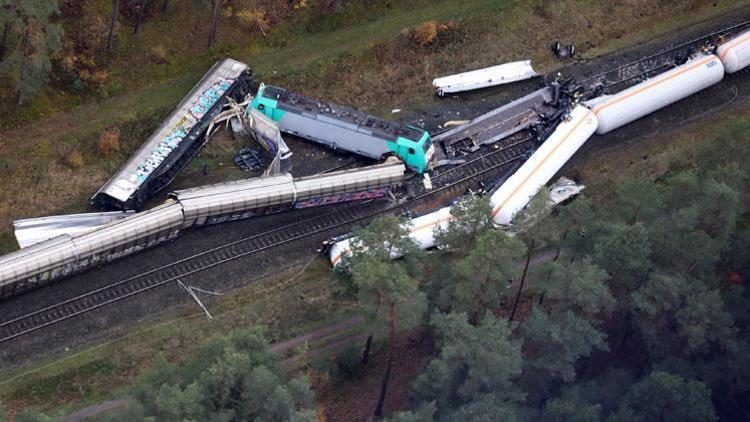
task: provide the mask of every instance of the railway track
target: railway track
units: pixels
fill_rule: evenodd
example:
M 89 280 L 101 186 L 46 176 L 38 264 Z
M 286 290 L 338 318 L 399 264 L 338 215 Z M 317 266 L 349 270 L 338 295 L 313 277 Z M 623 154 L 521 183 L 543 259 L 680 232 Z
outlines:
M 365 223 L 378 216 L 400 212 L 405 208 L 463 186 L 469 181 L 512 164 L 526 155 L 529 149 L 522 146 L 529 140 L 523 140 L 492 151 L 442 173 L 442 179 L 453 176 L 439 187 L 414 197 L 407 202 L 372 211 L 365 211 L 356 206 L 293 223 L 282 227 L 235 241 L 182 259 L 121 280 L 111 284 L 4 322 L 0 323 L 0 344 L 69 319 L 192 275 L 241 258 L 305 239 L 343 234 L 351 230 L 355 225 Z
M 484 167 L 491 166 L 498 162 L 502 162 L 507 160 L 515 154 L 527 152 L 529 148 L 528 144 L 536 138 L 527 134 L 523 136 L 512 136 L 493 144 L 499 146 L 486 154 L 473 158 L 459 166 L 451 167 L 431 176 L 433 186 L 439 187 L 450 183 L 451 179 L 458 178 L 479 170 Z
M 223 245 L 125 279 L 10 320 L 0 323 L 0 344 L 69 319 L 192 275 L 247 256 L 315 236 L 329 236 L 349 231 L 353 226 L 366 222 L 379 215 L 392 214 L 453 189 L 458 189 L 473 179 L 494 171 L 507 170 L 513 166 L 531 150 L 530 142 L 535 138 L 528 136 L 519 137 L 515 136 L 500 141 L 502 146 L 457 166 L 449 168 L 432 176 L 434 189 L 419 194 L 407 202 L 373 211 L 365 211 L 355 206 L 301 221 Z M 624 85 L 675 65 L 675 54 L 705 45 L 709 41 L 750 26 L 750 21 L 745 21 L 663 50 L 649 56 L 591 76 L 580 81 L 590 89 L 598 84 L 609 90 L 619 85 Z
M 627 87 L 629 83 L 636 83 L 642 80 L 663 72 L 679 64 L 675 59 L 679 54 L 700 48 L 720 38 L 734 34 L 750 27 L 750 20 L 738 23 L 664 49 L 645 57 L 592 75 L 579 81 L 587 90 L 592 91 L 598 86 L 603 87 L 606 93 L 615 93 Z

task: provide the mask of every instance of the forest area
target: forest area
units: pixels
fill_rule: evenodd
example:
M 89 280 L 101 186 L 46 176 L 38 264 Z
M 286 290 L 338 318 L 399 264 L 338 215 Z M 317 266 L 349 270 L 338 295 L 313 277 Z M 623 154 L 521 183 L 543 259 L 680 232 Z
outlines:
M 334 277 L 339 300 L 356 304 L 356 314 L 366 316 L 365 341 L 317 358 L 302 358 L 293 371 L 271 351 L 271 327 L 254 326 L 216 335 L 178 359 L 158 352 L 135 380 L 122 381 L 128 405 L 105 415 L 102 420 L 241 420 L 298 421 L 327 420 L 326 405 L 335 400 L 373 419 L 393 421 L 672 421 L 750 420 L 750 288 L 750 124 L 745 117 L 731 122 L 657 174 L 628 177 L 592 190 L 541 219 L 521 217 L 513 236 L 492 226 L 484 197 L 466 198 L 453 207 L 454 221 L 437 235 L 438 248 L 421 252 L 409 238 L 403 218 L 383 217 L 353 233 L 362 241 Z M 5 132 L 35 123 L 35 119 L 111 98 L 165 80 L 177 100 L 196 73 L 219 57 L 288 48 L 292 40 L 371 21 L 379 11 L 407 9 L 428 1 L 263 0 L 0 0 L 0 152 Z M 472 29 L 458 18 L 440 23 L 429 19 L 359 52 L 315 59 L 308 67 L 278 72 L 267 63 L 267 74 L 335 98 L 341 96 L 357 107 L 391 107 L 383 99 L 424 89 L 426 75 L 449 68 L 450 60 L 474 42 L 486 28 Z M 114 122 L 100 123 L 68 139 L 39 139 L 46 145 L 26 153 L 23 136 L 16 136 L 19 160 L 0 157 L 0 169 L 18 175 L 39 171 L 39 183 L 55 184 L 56 177 L 80 178 L 82 204 L 95 184 L 109 176 L 116 163 L 134 150 L 173 105 L 156 101 L 154 106 Z M 424 354 L 410 357 L 419 372 L 406 386 L 408 407 L 390 408 L 387 399 L 395 394 L 395 366 L 405 358 L 398 347 L 408 337 Z M 0 403 L 0 421 L 57 421 L 47 408 L 4 413 Z M 377 363 L 378 388 L 367 392 L 375 406 L 364 406 L 348 388 L 373 373 Z M 542 2 L 527 2 L 537 25 L 552 14 Z M 654 2 L 651 17 L 696 1 Z M 39 209 L 28 197 L 28 179 L 19 177 L 17 191 L 2 189 Z M 327 91 L 330 80 L 342 80 L 340 91 Z M 0 206 L 19 211 L 16 198 Z M 147 108 L 150 97 L 137 97 L 136 104 Z M 21 160 L 43 162 L 44 172 Z M 402 259 L 391 261 L 393 250 L 405 253 Z M 99 172 L 95 178 L 85 171 L 91 166 Z M 539 215 L 534 203 L 526 214 Z M 42 195 L 46 207 L 54 195 Z M 601 28 L 601 40 L 612 36 Z M 400 82 L 384 86 L 389 77 Z M 537 49 L 549 56 L 546 44 Z
M 426 253 L 415 247 L 398 217 L 384 217 L 355 232 L 361 241 L 338 276 L 344 293 L 358 303 L 361 313 L 368 316 L 369 341 L 326 359 L 317 359 L 289 378 L 271 352 L 264 327 L 239 330 L 211 342 L 181 362 L 170 362 L 159 356 L 128 391 L 132 399 L 127 408 L 109 415 L 107 420 L 281 420 L 319 420 L 325 416 L 316 413 L 314 381 L 323 375 L 334 385 L 358 379 L 374 355 L 385 360 L 376 407 L 366 412 L 374 417 L 395 421 L 508 420 L 512 421 L 741 420 L 749 414 L 750 296 L 745 277 L 750 271 L 750 192 L 746 191 L 750 178 L 750 125 L 739 120 L 720 130 L 719 135 L 656 177 L 627 178 L 597 196 L 579 198 L 532 225 L 517 227 L 514 237 L 491 227 L 486 199 L 475 197 L 462 200 L 453 207 L 454 220 L 437 235 L 439 249 Z M 409 409 L 383 409 L 395 356 L 395 340 L 415 331 L 431 346 L 418 376 L 409 387 Z M 44 414 L 29 410 L 15 418 L 21 421 L 49 421 Z M 394 249 L 405 252 L 405 257 L 392 263 L 390 256 Z
M 176 16 L 191 18 L 188 27 L 193 42 L 202 44 L 205 51 L 214 48 L 219 36 L 220 20 L 229 20 L 249 38 L 266 36 L 271 28 L 290 19 L 313 31 L 319 18 L 340 9 L 345 2 L 341 0 L 280 2 L 268 0 L 192 0 L 188 2 L 164 0 L 112 0 L 108 9 L 105 2 L 90 0 L 3 0 L 0 4 L 0 71 L 5 87 L 10 88 L 0 96 L 3 103 L 3 112 L 13 112 L 14 106 L 25 105 L 49 87 L 55 90 L 66 90 L 81 94 L 105 94 L 111 69 L 115 64 L 118 51 L 118 37 L 127 32 L 136 38 L 145 24 L 166 21 Z M 153 63 L 170 62 L 170 53 L 157 41 L 142 40 L 148 48 Z

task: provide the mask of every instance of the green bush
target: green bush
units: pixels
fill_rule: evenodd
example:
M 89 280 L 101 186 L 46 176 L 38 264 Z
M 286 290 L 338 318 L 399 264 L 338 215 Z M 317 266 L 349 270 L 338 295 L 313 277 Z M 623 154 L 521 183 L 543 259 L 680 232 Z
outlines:
M 320 371 L 328 373 L 333 382 L 353 379 L 363 372 L 365 367 L 361 364 L 361 347 L 357 344 L 351 344 L 338 351 L 333 355 L 327 354 L 321 356 L 314 366 Z

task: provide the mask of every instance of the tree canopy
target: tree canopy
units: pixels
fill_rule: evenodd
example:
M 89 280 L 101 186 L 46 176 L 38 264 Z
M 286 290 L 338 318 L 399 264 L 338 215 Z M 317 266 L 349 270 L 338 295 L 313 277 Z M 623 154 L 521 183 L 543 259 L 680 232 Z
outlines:
M 257 420 L 277 421 L 296 420 L 315 420 L 313 408 L 314 395 L 306 378 L 286 379 L 270 352 L 262 329 L 236 331 L 205 346 L 193 357 L 180 366 L 170 364 L 162 357 L 157 359 L 152 366 L 140 379 L 133 392 L 134 396 L 143 406 L 146 415 L 153 416 L 160 420 L 215 420 L 234 421 Z
M 60 25 L 51 20 L 59 12 L 56 0 L 0 0 L 0 27 L 4 33 L 0 47 L 0 74 L 5 74 L 12 80 L 19 104 L 24 103 L 41 91 L 47 83 L 52 65 L 51 56 L 61 49 L 63 32 Z
M 449 227 L 437 234 L 439 249 L 421 260 L 425 273 L 421 285 L 429 299 L 437 352 L 413 384 L 413 410 L 393 415 L 393 420 L 675 420 L 740 419 L 750 406 L 749 358 L 750 292 L 745 281 L 750 271 L 750 225 L 747 221 L 750 173 L 747 125 L 736 125 L 720 135 L 730 151 L 699 150 L 693 160 L 701 166 L 676 167 L 660 177 L 627 179 L 613 187 L 607 200 L 580 199 L 519 232 L 515 239 L 493 230 L 481 212 L 486 205 L 476 199 L 459 202 Z M 504 299 L 524 259 L 524 248 L 535 256 L 527 275 L 528 288 L 520 292 L 519 316 L 510 324 L 499 309 L 510 306 Z
M 687 380 L 679 376 L 654 370 L 650 375 L 633 385 L 624 397 L 619 410 L 614 414 L 615 419 L 625 420 L 634 418 L 638 420 L 707 421 L 716 420 L 715 410 L 711 402 L 710 390 L 701 382 L 694 380 Z
M 409 272 L 403 260 L 393 264 L 390 259 L 397 254 L 406 254 L 408 261 L 419 255 L 415 245 L 408 236 L 409 226 L 395 217 L 383 217 L 376 220 L 368 226 L 356 231 L 356 239 L 353 243 L 353 255 L 343 264 L 350 266 L 352 283 L 360 306 L 369 315 L 374 327 L 387 326 L 388 336 L 387 364 L 381 383 L 379 400 L 374 413 L 375 417 L 381 416 L 393 362 L 395 336 L 398 329 L 409 329 L 421 322 L 426 306 L 426 296 L 419 288 L 418 282 Z
M 515 388 L 514 379 L 521 374 L 522 366 L 521 346 L 519 342 L 511 338 L 510 324 L 487 313 L 478 325 L 470 325 L 466 313 L 436 314 L 432 315 L 432 323 L 436 331 L 438 347 L 440 351 L 437 357 L 431 361 L 423 374 L 415 381 L 414 390 L 419 400 L 436 402 L 439 412 L 459 407 L 480 395 L 492 393 L 495 398 L 511 402 L 517 402 L 523 400 L 524 395 Z

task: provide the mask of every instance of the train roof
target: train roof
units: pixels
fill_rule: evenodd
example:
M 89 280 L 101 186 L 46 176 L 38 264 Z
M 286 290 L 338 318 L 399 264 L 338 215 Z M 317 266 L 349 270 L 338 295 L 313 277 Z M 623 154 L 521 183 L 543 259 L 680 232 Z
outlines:
M 234 81 L 248 68 L 247 64 L 231 59 L 225 59 L 214 64 L 211 68 L 184 98 L 172 112 L 142 145 L 120 170 L 111 177 L 100 189 L 95 196 L 103 193 L 112 197 L 121 202 L 126 202 L 151 175 L 158 168 L 158 164 L 151 170 L 146 178 L 138 177 L 139 169 L 152 157 L 154 152 L 159 146 L 172 132 L 180 127 L 188 126 L 192 128 L 198 121 L 191 114 L 191 109 L 211 87 L 223 81 Z M 170 154 L 178 153 L 179 149 L 173 149 Z
M 315 114 L 330 116 L 336 119 L 368 129 L 373 135 L 390 140 L 401 137 L 417 141 L 421 139 L 426 131 L 380 118 L 349 107 L 303 96 L 289 91 L 281 87 L 266 85 L 262 93 L 264 97 L 278 101 L 283 108 Z
M 127 217 L 134 213 L 131 211 L 122 212 L 116 211 L 114 212 L 109 212 L 74 214 L 49 216 L 43 217 L 14 220 L 13 223 L 15 235 L 18 243 L 21 248 L 28 247 L 32 245 L 58 236 L 62 234 L 76 235 L 93 229 L 116 220 Z

